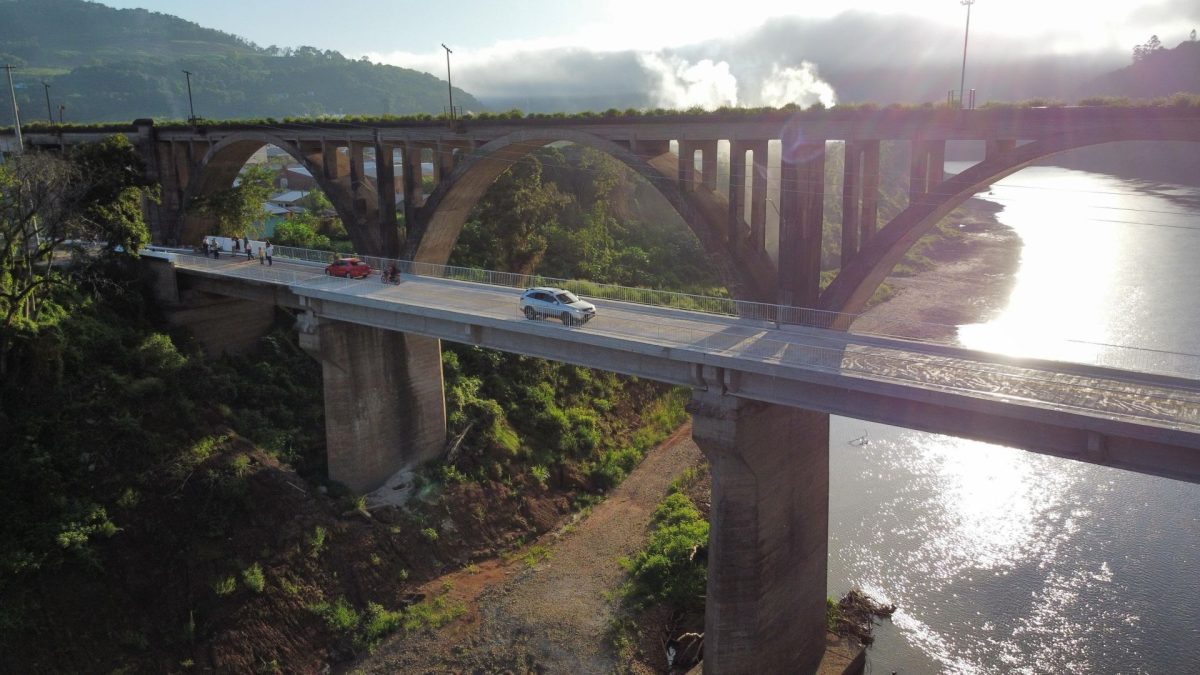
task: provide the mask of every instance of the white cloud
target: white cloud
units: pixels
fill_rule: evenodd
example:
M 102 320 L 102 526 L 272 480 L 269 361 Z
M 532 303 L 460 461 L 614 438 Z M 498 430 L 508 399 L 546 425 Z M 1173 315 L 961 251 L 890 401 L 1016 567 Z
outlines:
M 806 61 L 798 67 L 782 67 L 778 64 L 773 64 L 771 72 L 764 80 L 761 90 L 761 105 L 779 107 L 792 102 L 805 108 L 819 102 L 828 108 L 836 103 L 836 96 L 832 86 L 818 77 L 816 66 Z
M 643 68 L 658 76 L 658 85 L 654 93 L 653 106 L 671 109 L 686 109 L 698 106 L 710 110 L 725 106 L 736 106 L 738 102 L 738 81 L 730 72 L 728 63 L 705 59 L 692 63 L 675 56 L 667 56 L 657 53 L 639 53 L 638 59 Z

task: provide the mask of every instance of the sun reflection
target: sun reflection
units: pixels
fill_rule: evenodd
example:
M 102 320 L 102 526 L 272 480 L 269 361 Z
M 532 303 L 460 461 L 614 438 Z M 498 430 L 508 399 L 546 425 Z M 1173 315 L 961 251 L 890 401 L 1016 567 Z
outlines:
M 1000 181 L 983 197 L 1006 207 L 996 217 L 1016 231 L 1024 243 L 1021 260 L 1007 308 L 1002 316 L 993 321 L 959 327 L 959 340 L 967 347 L 1001 353 L 1091 363 L 1096 361 L 1103 348 L 1097 345 L 1111 342 L 1105 317 L 1122 292 L 1114 283 L 1118 276 L 1104 272 L 1120 265 L 1123 233 L 1121 226 L 1100 218 L 1126 198 L 1118 194 L 1092 194 L 1087 209 L 1060 197 L 1059 190 L 1078 190 L 1089 184 L 1086 178 L 1068 171 L 1042 172 L 1036 168 L 1024 170 L 1009 180 L 1035 183 L 1052 189 L 1033 190 Z

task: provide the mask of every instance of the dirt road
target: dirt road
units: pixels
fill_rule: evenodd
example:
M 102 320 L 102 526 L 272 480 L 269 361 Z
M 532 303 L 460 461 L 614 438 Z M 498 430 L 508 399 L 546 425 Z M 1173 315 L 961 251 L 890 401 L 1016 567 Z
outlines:
M 613 493 L 584 518 L 536 542 L 521 556 L 505 561 L 492 561 L 433 581 L 424 588 L 428 596 L 441 595 L 449 583 L 449 600 L 466 603 L 467 615 L 441 629 L 402 636 L 392 640 L 353 668 L 353 672 L 376 673 L 514 672 L 519 673 L 610 673 L 620 666 L 604 635 L 619 606 L 613 592 L 624 579 L 619 558 L 633 554 L 642 544 L 651 514 L 675 478 L 703 460 L 700 452 L 690 438 L 690 426 L 680 430 L 650 453 Z

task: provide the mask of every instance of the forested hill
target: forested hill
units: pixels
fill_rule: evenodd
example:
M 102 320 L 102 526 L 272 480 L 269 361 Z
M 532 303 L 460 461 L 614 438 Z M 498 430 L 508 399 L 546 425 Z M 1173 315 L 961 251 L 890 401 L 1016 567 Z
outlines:
M 191 71 L 196 116 L 217 119 L 333 115 L 442 113 L 446 104 L 446 81 L 413 70 L 348 59 L 337 52 L 309 47 L 260 47 L 241 38 L 164 14 L 138 9 L 119 10 L 84 0 L 0 0 L 0 62 L 15 65 L 14 78 L 23 121 L 46 120 L 47 106 L 42 81 L 50 85 L 50 113 L 57 117 L 62 104 L 67 122 L 129 121 L 136 118 L 185 119 L 189 116 L 187 85 L 183 70 Z M 467 110 L 481 111 L 484 107 L 471 95 L 456 88 L 454 102 Z M 10 109 L 0 105 L 0 126 L 12 125 Z
M 1086 95 L 1115 96 L 1136 99 L 1170 96 L 1178 92 L 1200 93 L 1200 41 L 1193 39 L 1183 42 L 1174 48 L 1164 48 L 1155 36 L 1151 41 L 1135 49 L 1133 63 L 1127 67 L 1108 73 L 1085 84 L 1082 91 Z

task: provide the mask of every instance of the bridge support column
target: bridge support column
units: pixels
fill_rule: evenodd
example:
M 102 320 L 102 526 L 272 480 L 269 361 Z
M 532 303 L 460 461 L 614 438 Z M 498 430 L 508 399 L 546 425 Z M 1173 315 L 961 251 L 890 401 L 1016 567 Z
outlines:
M 402 174 L 404 197 L 404 211 L 406 227 L 410 227 L 417 221 L 417 210 L 424 202 L 422 180 L 422 147 L 412 143 L 405 143 L 402 149 L 402 159 L 403 167 Z
M 783 159 L 781 166 L 779 245 L 778 263 L 779 275 L 779 303 L 805 307 L 816 307 L 820 290 L 820 267 L 823 214 L 825 147 L 824 142 L 798 144 Z
M 864 245 L 873 237 L 878 225 L 878 211 L 880 192 L 880 141 L 876 140 L 858 142 L 862 153 L 862 185 L 861 208 L 859 219 L 860 223 L 860 246 Z
M 702 185 L 715 192 L 717 185 L 718 141 L 705 141 L 698 144 L 701 151 L 701 181 Z
M 382 141 L 379 131 L 377 129 L 375 141 L 376 178 L 379 237 L 382 255 L 391 258 L 399 257 L 400 241 L 397 222 L 394 169 L 393 146 Z
M 935 186 L 942 182 L 944 176 L 945 154 L 945 141 L 912 140 L 911 144 L 910 171 L 909 205 L 916 204 Z
M 712 485 L 705 624 L 704 673 L 813 673 L 825 649 L 826 580 L 828 536 L 828 414 L 743 400 L 713 392 L 696 391 L 688 407 L 693 417 L 693 438 L 711 464 Z
M 752 251 L 765 251 L 766 193 L 767 171 L 766 167 L 767 143 L 760 141 L 730 141 L 730 168 L 728 237 L 736 247 L 744 247 Z M 752 157 L 751 163 L 746 161 L 748 151 Z M 745 223 L 749 225 L 748 237 L 744 227 Z M 745 209 L 748 202 L 750 207 L 748 216 Z
M 439 340 L 358 325 L 317 319 L 310 312 L 300 319 L 301 345 L 322 363 L 329 477 L 362 494 L 378 488 L 398 470 L 440 457 L 445 445 L 446 421 Z
M 678 181 L 679 187 L 682 192 L 690 192 L 694 190 L 696 173 L 695 166 L 695 153 L 699 146 L 696 142 L 681 140 L 678 143 L 679 158 L 678 156 Z
M 845 266 L 858 250 L 873 236 L 877 226 L 880 176 L 880 141 L 847 141 L 845 145 L 845 160 L 842 204 L 843 208 L 841 266 Z
M 989 160 L 993 159 L 1006 152 L 1013 150 L 1016 146 L 1016 140 L 992 140 L 985 143 L 985 159 Z

